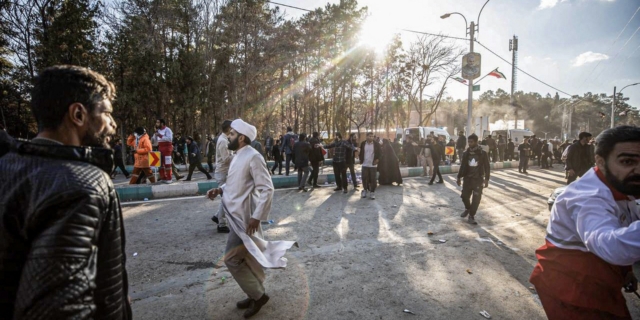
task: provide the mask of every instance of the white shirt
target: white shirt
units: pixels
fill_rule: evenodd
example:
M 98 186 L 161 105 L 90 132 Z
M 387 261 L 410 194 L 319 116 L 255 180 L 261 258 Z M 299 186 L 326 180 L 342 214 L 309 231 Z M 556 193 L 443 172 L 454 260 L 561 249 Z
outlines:
M 580 179 L 569 185 L 565 191 L 558 196 L 550 214 L 546 239 L 557 247 L 565 249 L 579 250 L 585 252 L 590 252 L 611 264 L 621 266 L 628 266 L 640 260 L 640 211 L 634 199 L 626 200 L 615 200 L 611 189 L 601 181 L 593 168 Z
M 166 127 L 163 129 L 157 129 L 156 133 L 162 135 L 161 139 L 158 135 L 157 140 L 159 142 L 168 142 L 172 143 L 173 141 L 173 135 L 172 130 L 168 127 L 164 126 Z M 156 136 L 156 134 L 153 135 Z
M 216 161 L 216 165 L 215 174 L 224 174 L 228 173 L 232 157 L 231 153 L 228 149 L 228 145 L 229 141 L 225 133 L 221 133 L 217 140 L 216 149 L 216 153 L 215 157 Z
M 365 142 L 364 150 L 361 152 L 364 152 L 364 160 L 362 166 L 365 167 L 375 167 L 377 166 L 373 164 L 375 153 L 375 147 L 374 142 L 370 143 L 369 142 Z

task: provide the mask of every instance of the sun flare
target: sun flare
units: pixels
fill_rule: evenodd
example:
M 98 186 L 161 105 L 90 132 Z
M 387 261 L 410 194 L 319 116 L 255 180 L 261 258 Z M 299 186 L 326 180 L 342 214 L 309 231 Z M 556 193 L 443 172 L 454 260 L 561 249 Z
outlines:
M 373 15 L 367 18 L 362 25 L 359 37 L 361 45 L 367 46 L 373 48 L 378 53 L 384 52 L 394 35 L 394 29 L 390 26 L 389 21 Z

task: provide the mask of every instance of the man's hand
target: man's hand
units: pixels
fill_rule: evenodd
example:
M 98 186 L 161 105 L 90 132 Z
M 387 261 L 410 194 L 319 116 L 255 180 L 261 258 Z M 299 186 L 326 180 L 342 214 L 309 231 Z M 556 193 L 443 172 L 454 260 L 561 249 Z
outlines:
M 160 138 L 164 137 L 163 136 L 162 134 L 156 133 L 156 135 Z
M 638 287 L 638 281 L 633 272 L 632 271 L 627 273 L 624 284 L 625 292 L 630 293 L 637 291 Z
M 459 186 L 461 186 L 461 179 L 458 178 L 456 181 L 456 184 Z
M 485 188 L 487 188 L 489 184 L 489 180 L 485 180 L 484 187 Z
M 569 172 L 569 176 L 575 176 L 576 174 L 574 170 L 572 169 L 571 169 L 567 172 Z
M 374 164 L 373 162 L 374 165 L 378 165 L 379 161 L 379 159 L 374 160 Z
M 191 155 L 192 157 L 196 157 L 196 154 L 195 153 L 191 153 Z
M 212 188 L 214 189 L 210 189 L 207 193 L 207 198 L 211 199 L 209 200 L 214 200 L 216 197 L 222 193 L 220 188 Z
M 260 225 L 260 220 L 259 220 L 252 218 L 251 218 L 247 227 L 246 233 L 250 236 L 252 236 L 258 229 Z

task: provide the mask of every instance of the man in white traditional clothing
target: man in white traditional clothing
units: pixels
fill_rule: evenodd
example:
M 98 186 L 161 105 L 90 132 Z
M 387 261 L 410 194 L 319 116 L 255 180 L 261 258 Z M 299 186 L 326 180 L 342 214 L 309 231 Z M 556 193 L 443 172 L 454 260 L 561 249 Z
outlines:
M 258 313 L 262 307 L 269 299 L 263 284 L 265 277 L 264 268 L 285 268 L 287 260 L 283 257 L 286 251 L 294 245 L 295 241 L 267 241 L 263 239 L 260 221 L 267 220 L 271 209 L 274 187 L 268 170 L 265 166 L 263 157 L 254 148 L 250 147 L 251 141 L 255 139 L 257 132 L 256 128 L 240 119 L 236 119 L 231 124 L 228 149 L 236 152 L 229 167 L 227 182 L 220 187 L 209 190 L 206 196 L 211 200 L 215 199 L 218 195 L 222 195 L 222 207 L 226 214 L 230 231 L 225 252 L 224 261 L 231 274 L 243 291 L 247 294 L 248 298 L 237 303 L 238 309 L 247 309 L 243 317 L 248 318 Z
M 217 139 L 216 146 L 216 152 L 215 156 L 216 162 L 216 169 L 214 175 L 214 177 L 220 187 L 225 184 L 228 176 L 229 167 L 233 156 L 228 147 L 228 135 L 231 129 L 232 120 L 224 120 L 222 124 L 222 132 Z M 227 221 L 224 210 L 222 210 L 222 205 L 220 205 L 219 209 L 211 219 L 217 224 L 217 229 L 218 233 L 229 233 L 229 229 L 227 225 Z

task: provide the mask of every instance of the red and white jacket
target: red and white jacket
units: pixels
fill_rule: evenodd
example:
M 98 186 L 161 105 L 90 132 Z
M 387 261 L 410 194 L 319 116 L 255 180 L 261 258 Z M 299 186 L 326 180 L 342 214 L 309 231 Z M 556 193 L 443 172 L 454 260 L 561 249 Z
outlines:
M 631 269 L 633 263 L 640 260 L 640 211 L 633 197 L 626 196 L 609 186 L 602 172 L 595 168 L 589 171 L 580 179 L 569 185 L 565 191 L 559 195 L 551 211 L 545 244 L 536 251 L 538 260 L 530 279 L 537 290 L 574 306 L 600 310 L 623 317 L 629 316 L 625 300 L 621 292 L 626 275 Z

